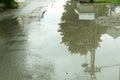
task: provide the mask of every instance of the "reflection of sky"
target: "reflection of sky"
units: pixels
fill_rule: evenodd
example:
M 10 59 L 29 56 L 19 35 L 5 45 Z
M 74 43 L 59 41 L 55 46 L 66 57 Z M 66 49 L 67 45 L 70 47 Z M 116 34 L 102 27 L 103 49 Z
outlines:
M 100 38 L 103 40 L 101 44 L 101 48 L 100 48 L 103 55 L 104 53 L 104 56 L 108 56 L 108 60 L 109 61 L 105 61 L 107 60 L 105 57 L 106 60 L 103 62 L 107 62 L 108 64 L 113 63 L 115 64 L 119 63 L 119 56 L 120 48 L 119 50 L 120 46 L 120 41 L 119 43 L 120 38 L 115 39 L 110 36 L 106 34 L 107 35 L 104 35 Z M 111 63 L 109 63 L 109 62 L 110 62 Z
M 81 62 L 84 62 L 84 58 L 83 58 L 78 55 L 73 55 L 71 56 L 67 49 L 64 45 L 60 45 L 61 39 L 61 37 L 57 31 L 58 31 L 58 24 L 60 21 L 63 10 L 64 11 L 62 7 L 65 2 L 66 1 L 62 1 L 58 0 L 58 2 L 57 2 L 52 6 L 53 5 L 48 6 L 47 12 L 45 14 L 44 18 L 40 23 L 38 22 L 34 22 L 29 25 L 29 28 L 35 27 L 31 30 L 30 28 L 28 31 L 28 46 L 31 50 L 32 49 L 38 53 L 38 55 L 40 55 L 44 58 L 54 62 L 55 64 L 55 69 L 56 75 L 55 73 L 56 79 L 57 80 L 65 80 L 63 79 L 68 78 L 70 80 L 71 80 L 71 79 L 76 77 L 76 74 L 79 74 L 81 65 Z M 28 60 L 32 58 L 28 57 L 27 59 L 27 63 L 29 64 L 33 62 L 34 61 Z M 68 74 L 68 75 L 66 74 L 67 72 Z M 56 6 L 57 5 L 59 6 Z M 54 7 L 55 6 L 57 7 Z
M 36 75 L 36 73 L 40 73 L 40 74 L 46 70 L 43 67 L 47 66 L 48 70 L 46 72 L 50 73 L 51 74 L 49 71 L 53 70 L 54 68 L 55 67 L 55 74 L 54 75 L 56 79 L 54 80 L 66 80 L 64 79 L 71 80 L 85 79 L 83 78 L 87 76 L 83 73 L 83 67 L 82 69 L 81 64 L 85 62 L 85 57 L 78 54 L 72 56 L 65 45 L 60 44 L 61 40 L 61 36 L 60 35 L 57 31 L 59 26 L 58 25 L 59 22 L 63 11 L 65 11 L 61 7 L 65 2 L 60 0 L 57 2 L 52 6 L 53 5 L 48 6 L 47 11 L 45 14 L 44 18 L 40 21 L 42 22 L 33 22 L 29 25 L 27 43 L 26 47 L 29 49 L 30 49 L 27 56 L 26 57 L 25 62 L 26 66 L 25 66 L 28 71 L 34 74 L 33 75 L 32 77 L 35 78 L 40 77 Z M 103 40 L 100 44 L 100 46 L 96 51 L 96 65 L 101 66 L 107 66 L 119 63 L 119 59 L 120 45 L 119 40 L 120 38 L 114 39 L 108 35 L 106 34 L 101 37 L 102 41 Z M 117 74 L 118 76 L 118 71 L 116 67 L 114 68 L 115 67 L 108 69 L 101 70 L 103 71 L 97 75 L 99 80 L 105 80 L 103 79 L 109 80 L 113 80 L 118 79 Z M 88 58 L 88 62 L 90 62 L 89 59 L 90 59 L 90 55 L 88 55 L 87 58 Z M 42 71 L 40 72 L 39 72 L 35 69 L 37 68 Z M 57 7 L 53 7 L 57 5 L 59 6 Z M 46 64 L 43 64 L 44 62 Z M 42 63 L 42 66 L 39 65 L 41 65 Z M 51 65 L 49 64 L 53 64 Z
M 46 58 L 54 61 L 55 65 L 55 69 L 56 75 L 57 80 L 64 80 L 65 78 L 71 80 L 77 80 L 81 78 L 81 76 L 83 77 L 86 75 L 82 72 L 80 72 L 84 69 L 81 66 L 81 64 L 85 62 L 85 60 L 84 56 L 80 56 L 79 54 L 75 55 L 71 55 L 69 51 L 68 53 L 67 47 L 65 45 L 61 45 L 60 43 L 61 41 L 61 37 L 57 31 L 58 27 L 57 23 L 58 24 L 59 23 L 61 15 L 64 10 L 61 7 L 64 2 L 60 1 L 57 2 L 57 3 L 52 6 L 49 6 L 44 18 L 40 24 L 42 29 L 40 33 L 42 34 L 40 38 L 41 41 L 43 40 L 47 42 L 41 42 L 44 48 L 41 49 L 40 52 L 41 55 Z M 119 53 L 117 52 L 120 52 L 118 47 L 120 47 L 119 38 L 116 39 L 116 40 L 109 36 L 110 35 L 106 35 L 108 34 L 104 35 L 100 38 L 104 41 L 100 43 L 100 47 L 96 50 L 96 65 L 101 66 L 105 66 L 113 64 L 117 64 L 119 63 Z M 116 76 L 114 76 L 118 74 L 116 70 L 117 68 L 116 69 L 112 68 L 111 70 L 107 69 L 102 71 L 103 72 L 97 75 L 99 76 L 98 78 L 102 80 L 102 79 L 111 80 L 116 77 L 117 80 L 117 76 Z M 91 55 L 87 56 L 89 63 L 90 56 Z M 57 7 L 53 7 L 57 5 L 59 6 Z M 47 24 L 44 23 L 48 22 L 47 23 Z M 111 77 L 108 76 L 110 75 Z M 30 43 L 32 43 L 31 41 Z M 118 58 L 116 58 L 117 56 Z M 43 35 L 45 36 L 42 36 Z M 30 40 L 30 37 L 29 38 Z M 32 40 L 32 37 L 31 38 Z M 69 74 L 66 74 L 67 73 Z
M 107 34 L 104 35 L 100 38 L 103 40 L 100 46 L 102 46 L 97 50 L 96 55 L 96 63 L 101 66 L 108 66 L 116 64 L 119 64 L 120 63 L 119 58 L 120 60 L 120 55 L 119 57 L 120 53 L 119 55 L 120 49 L 120 38 L 115 39 L 110 36 Z M 99 75 L 103 76 L 99 78 L 101 79 L 112 80 L 116 79 L 114 80 L 118 80 L 119 76 L 118 78 L 119 69 L 118 71 L 119 67 L 120 66 L 116 66 L 114 67 L 103 69 L 102 73 Z
M 120 6 L 117 6 L 115 9 L 116 14 L 117 13 L 120 13 Z

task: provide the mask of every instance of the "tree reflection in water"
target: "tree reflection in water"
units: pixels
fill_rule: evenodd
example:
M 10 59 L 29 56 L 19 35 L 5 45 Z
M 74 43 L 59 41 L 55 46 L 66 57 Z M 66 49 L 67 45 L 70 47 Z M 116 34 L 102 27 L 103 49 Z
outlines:
M 85 72 L 89 72 L 91 76 L 91 80 L 96 79 L 95 74 L 96 72 L 100 72 L 100 68 L 95 67 L 95 50 L 101 45 L 99 44 L 102 40 L 100 38 L 102 34 L 106 33 L 106 32 L 108 28 L 104 26 L 101 26 L 95 23 L 95 20 L 79 20 L 79 16 L 76 12 L 75 14 L 76 4 L 76 2 L 74 1 L 68 1 L 65 6 L 65 12 L 63 14 L 62 19 L 61 17 L 62 22 L 60 23 L 60 27 L 58 31 L 61 32 L 62 38 L 62 42 L 60 43 L 66 44 L 64 45 L 68 46 L 68 50 L 72 53 L 70 54 L 75 54 L 86 55 L 89 51 L 91 56 L 90 65 L 86 63 L 81 66 L 84 66 L 85 68 Z M 101 8 L 99 9 L 99 7 L 95 7 L 95 11 L 96 17 L 103 15 L 104 15 L 105 11 L 101 11 L 99 16 L 98 10 L 100 10 Z
M 73 1 L 69 1 L 65 6 L 65 12 L 63 14 L 62 19 L 61 17 L 62 22 L 60 23 L 60 27 L 59 32 L 61 32 L 62 38 L 62 42 L 60 43 L 64 43 L 67 47 L 68 45 L 68 49 L 72 54 L 75 53 L 73 54 L 80 53 L 82 55 L 84 55 L 88 53 L 90 51 L 97 48 L 98 46 L 99 48 L 99 42 L 101 42 L 101 38 L 100 40 L 101 35 L 105 33 L 107 29 L 107 27 L 101 26 L 95 23 L 95 20 L 79 20 L 78 14 L 75 13 L 74 9 L 76 8 L 75 3 L 73 5 Z

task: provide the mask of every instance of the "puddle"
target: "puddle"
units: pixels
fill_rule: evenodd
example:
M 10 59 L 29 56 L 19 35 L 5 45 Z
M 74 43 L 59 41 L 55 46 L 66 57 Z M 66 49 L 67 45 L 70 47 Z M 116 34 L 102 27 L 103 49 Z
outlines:
M 19 32 L 19 27 L 21 30 L 21 25 L 20 27 L 18 23 L 9 25 L 5 23 L 1 22 L 0 26 L 3 26 L 0 29 L 1 32 L 0 33 L 1 37 L 4 34 L 9 36 L 9 39 L 7 36 L 7 40 L 11 39 L 14 37 L 19 36 L 16 39 L 14 44 L 10 46 L 6 52 L 0 59 L 1 63 L 0 68 L 0 75 L 1 73 L 0 79 L 9 80 L 9 79 L 14 80 L 15 75 L 17 78 L 15 79 L 38 80 L 36 79 L 49 80 L 96 80 L 94 79 L 103 80 L 103 79 L 110 80 L 119 80 L 119 65 L 120 61 L 119 60 L 120 56 L 119 51 L 120 53 L 120 29 L 118 25 L 112 24 L 111 26 L 105 25 L 102 23 L 98 23 L 96 20 L 101 17 L 109 17 L 109 8 L 106 6 L 109 4 L 85 4 L 81 5 L 76 1 L 71 1 L 63 0 L 65 1 L 58 0 L 53 4 L 47 5 L 44 10 L 46 10 L 42 19 L 38 20 L 38 15 L 40 7 L 40 5 L 38 5 L 40 1 L 38 0 L 33 4 L 37 6 L 35 6 L 30 10 L 30 8 L 25 12 L 23 13 L 27 14 L 28 10 L 31 14 L 33 11 L 38 14 L 21 15 L 20 16 L 19 18 L 23 18 L 23 22 L 21 20 L 21 24 L 25 24 L 26 27 L 27 25 L 27 29 L 22 28 L 25 31 Z M 88 5 L 92 6 L 92 11 L 87 11 L 87 9 L 83 9 L 83 7 Z M 11 22 L 12 24 L 13 20 L 9 20 L 6 22 Z M 12 26 L 16 26 L 14 28 L 9 26 Z M 9 34 L 10 32 L 12 35 L 11 37 Z M 12 71 L 14 71 L 12 75 L 11 74 Z M 24 74 L 26 76 L 21 76 Z M 32 2 L 30 5 L 32 5 L 33 6 Z M 110 22 L 107 23 L 110 25 Z M 6 25 L 8 26 L 6 28 L 5 25 Z M 13 21 L 15 22 L 18 20 Z M 85 16 L 87 15 L 88 17 Z

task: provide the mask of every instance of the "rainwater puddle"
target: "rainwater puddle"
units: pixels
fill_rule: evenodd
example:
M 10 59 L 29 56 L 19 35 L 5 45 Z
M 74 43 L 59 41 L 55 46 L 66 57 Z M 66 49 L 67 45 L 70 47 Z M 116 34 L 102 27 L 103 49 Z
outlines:
M 87 5 L 89 4 L 81 5 L 77 5 L 80 3 L 72 1 L 66 1 L 68 2 L 64 5 L 64 9 L 62 8 L 61 7 L 60 3 L 63 3 L 60 1 L 59 3 L 59 0 L 57 5 L 57 3 L 50 7 L 48 7 L 48 9 L 45 15 L 43 20 L 41 22 L 41 26 L 45 26 L 43 28 L 45 32 L 44 36 L 44 40 L 45 40 L 47 44 L 46 48 L 42 49 L 43 54 L 42 55 L 47 58 L 53 60 L 55 64 L 55 72 L 56 80 L 75 80 L 82 79 L 86 80 L 91 79 L 91 80 L 98 79 L 106 79 L 108 80 L 119 79 L 119 66 L 120 60 L 119 62 L 120 42 L 119 27 L 113 26 L 109 26 L 101 24 L 97 24 L 95 20 L 99 17 L 105 16 L 108 17 L 109 12 L 109 8 L 107 8 L 106 4 L 101 4 Z M 83 17 L 87 14 L 90 18 Z M 90 8 L 85 8 L 83 8 L 87 6 Z M 60 6 L 60 7 L 55 7 L 57 6 L 55 5 Z M 84 7 L 82 8 L 79 7 Z M 77 12 L 75 11 L 78 10 Z
M 20 79 L 25 80 L 23 79 L 30 80 L 39 80 L 37 79 L 46 80 L 97 80 L 95 79 L 102 80 L 119 80 L 119 76 L 120 54 L 119 55 L 120 49 L 120 28 L 117 23 L 114 23 L 114 20 L 110 22 L 110 21 L 104 21 L 103 16 L 106 20 L 110 18 L 112 17 L 110 16 L 114 17 L 115 12 L 113 13 L 109 7 L 106 6 L 110 4 L 85 4 L 81 5 L 79 2 L 75 1 L 68 0 L 60 1 L 62 0 L 58 0 L 53 4 L 52 4 L 45 6 L 44 10 L 46 10 L 43 17 L 41 18 L 37 16 L 34 16 L 37 14 L 31 15 L 20 15 L 20 17 L 17 21 L 21 20 L 21 17 L 24 18 L 23 22 L 21 21 L 21 24 L 25 23 L 26 24 L 21 26 L 27 27 L 27 29 L 20 33 L 24 33 L 25 36 L 18 36 L 16 40 L 20 39 L 22 41 L 15 41 L 13 45 L 10 46 L 6 52 L 6 54 L 1 57 L 0 61 L 2 61 L 0 68 L 2 77 L 0 77 L 0 79 L 8 80 L 10 79 L 14 80 L 14 76 L 18 75 L 17 79 L 22 80 Z M 39 11 L 38 4 L 39 0 L 36 1 L 38 2 L 35 2 L 36 6 L 32 8 L 33 9 L 28 8 L 28 12 L 30 9 L 30 13 L 37 7 L 37 8 L 35 12 L 40 13 Z M 10 75 L 13 70 L 13 76 L 8 76 Z M 3 35 L 4 32 L 0 32 L 0 35 Z M 7 72 L 8 71 L 2 71 L 6 69 L 5 68 L 9 71 L 8 73 Z M 7 28 L 3 30 L 5 30 L 7 35 Z M 6 78 L 6 77 L 10 77 L 11 78 L 7 79 Z M 13 33 L 15 34 L 17 33 L 12 31 Z M 3 75 L 3 73 L 6 73 L 6 75 Z M 86 17 L 86 13 L 87 15 L 89 17 Z M 119 16 L 117 20 L 118 22 L 119 18 Z M 29 5 L 33 5 L 32 3 Z M 0 30 L 2 31 L 2 27 Z M 27 14 L 27 12 L 24 13 Z M 25 76 L 22 75 L 24 74 Z

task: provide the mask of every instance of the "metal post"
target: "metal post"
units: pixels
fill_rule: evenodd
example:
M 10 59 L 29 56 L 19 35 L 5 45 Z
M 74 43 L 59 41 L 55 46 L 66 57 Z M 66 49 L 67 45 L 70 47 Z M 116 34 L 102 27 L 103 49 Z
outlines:
M 119 80 L 120 80 L 120 64 L 119 66 Z

